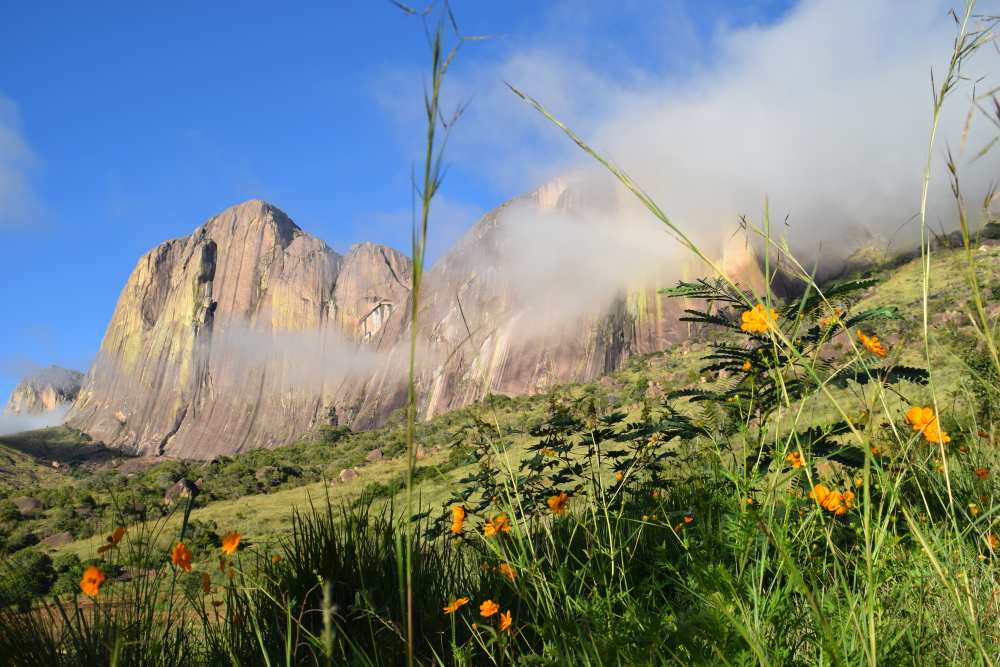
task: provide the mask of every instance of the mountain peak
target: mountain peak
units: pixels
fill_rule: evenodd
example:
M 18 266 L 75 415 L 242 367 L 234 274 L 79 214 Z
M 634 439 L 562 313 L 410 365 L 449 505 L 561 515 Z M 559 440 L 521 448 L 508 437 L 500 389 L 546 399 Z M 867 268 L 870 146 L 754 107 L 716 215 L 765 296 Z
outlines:
M 204 234 L 214 239 L 218 236 L 231 237 L 237 235 L 237 230 L 242 229 L 248 231 L 255 229 L 262 230 L 266 228 L 271 229 L 282 247 L 287 247 L 297 235 L 304 233 L 300 227 L 293 222 L 289 216 L 277 207 L 261 199 L 251 199 L 226 209 L 214 216 L 195 231 L 195 235 Z

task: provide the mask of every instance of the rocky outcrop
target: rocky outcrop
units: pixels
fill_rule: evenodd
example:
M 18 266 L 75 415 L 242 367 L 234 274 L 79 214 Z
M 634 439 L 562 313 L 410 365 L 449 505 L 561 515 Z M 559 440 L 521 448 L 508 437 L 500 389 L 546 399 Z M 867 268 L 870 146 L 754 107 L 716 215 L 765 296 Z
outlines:
M 185 238 L 165 242 L 141 258 L 122 292 L 97 357 L 67 422 L 98 440 L 145 454 L 210 459 L 217 455 L 285 444 L 336 415 L 340 423 L 356 429 L 378 425 L 405 403 L 410 327 L 412 265 L 407 256 L 370 242 L 354 246 L 342 257 L 295 225 L 285 214 L 263 201 L 250 201 L 218 214 Z M 656 290 L 684 274 L 703 275 L 703 267 L 679 267 L 670 254 L 656 250 L 670 242 L 659 227 L 642 221 L 618 191 L 576 187 L 556 181 L 487 214 L 426 275 L 419 308 L 417 380 L 422 417 L 430 417 L 494 393 L 531 394 L 560 383 L 588 380 L 617 369 L 629 356 L 659 350 L 689 334 L 677 317 L 684 304 L 666 300 Z M 756 260 L 745 247 L 718 248 L 722 261 L 749 285 L 762 280 Z
M 39 415 L 67 408 L 75 401 L 80 390 L 84 375 L 79 372 L 55 366 L 51 366 L 40 370 L 22 379 L 12 392 L 5 409 L 6 413 L 19 416 Z
M 67 423 L 110 445 L 125 447 L 142 454 L 199 458 L 284 444 L 311 428 L 327 409 L 325 397 L 335 393 L 355 367 L 328 372 L 340 360 L 359 365 L 361 355 L 349 348 L 355 340 L 368 340 L 378 332 L 370 311 L 392 309 L 405 297 L 408 260 L 390 249 L 373 246 L 354 249 L 345 260 L 318 239 L 303 232 L 282 211 L 256 199 L 227 210 L 206 222 L 189 237 L 168 241 L 141 258 L 123 290 L 93 366 Z M 395 272 L 398 281 L 372 286 L 365 279 Z M 338 284 L 342 274 L 350 280 L 348 285 Z

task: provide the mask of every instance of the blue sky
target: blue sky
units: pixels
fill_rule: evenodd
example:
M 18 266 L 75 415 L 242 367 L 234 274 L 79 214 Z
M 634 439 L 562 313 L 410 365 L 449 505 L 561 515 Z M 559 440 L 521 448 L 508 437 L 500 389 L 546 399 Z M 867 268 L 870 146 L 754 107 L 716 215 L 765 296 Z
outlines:
M 372 239 L 408 251 L 409 171 L 418 147 L 419 89 L 428 51 L 419 24 L 384 1 L 292 3 L 281 10 L 266 2 L 10 3 L 0 24 L 0 293 L 5 308 L 0 334 L 0 394 L 6 395 L 27 367 L 55 363 L 85 370 L 95 353 L 120 290 L 139 256 L 165 239 L 186 235 L 214 213 L 250 197 L 265 198 L 285 210 L 298 224 L 343 253 L 354 242 Z M 514 104 L 495 116 L 480 104 L 476 82 L 498 83 L 499 64 L 540 47 L 607 77 L 676 74 L 711 56 L 707 37 L 720 26 L 774 22 L 786 9 L 785 2 L 502 2 L 457 0 L 452 4 L 464 33 L 498 35 L 498 39 L 465 45 L 455 71 L 460 97 L 470 99 L 476 116 L 467 132 L 458 131 L 441 207 L 436 255 L 481 213 L 536 184 L 530 180 L 561 163 L 557 158 L 537 172 L 520 168 L 512 158 L 503 173 L 476 158 L 476 138 L 491 126 L 501 132 L 513 114 L 531 115 Z

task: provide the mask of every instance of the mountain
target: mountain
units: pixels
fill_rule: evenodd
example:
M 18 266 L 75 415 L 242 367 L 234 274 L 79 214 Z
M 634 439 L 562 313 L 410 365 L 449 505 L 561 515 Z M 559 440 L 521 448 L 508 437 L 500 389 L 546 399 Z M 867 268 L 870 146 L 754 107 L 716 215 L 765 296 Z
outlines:
M 286 444 L 317 425 L 334 421 L 359 429 L 377 426 L 405 402 L 410 329 L 412 264 L 401 252 L 364 242 L 342 257 L 269 204 L 255 199 L 221 212 L 185 238 L 168 241 L 143 256 L 124 287 L 97 357 L 66 423 L 103 442 L 145 454 L 200 458 Z M 619 368 L 628 357 L 660 349 L 686 335 L 687 327 L 677 319 L 684 304 L 663 298 L 656 291 L 693 267 L 679 267 L 674 253 L 658 251 L 669 241 L 662 229 L 637 220 L 619 192 L 588 188 L 558 179 L 487 214 L 427 272 L 419 308 L 417 381 L 422 416 L 428 418 L 494 393 L 533 394 L 555 384 L 591 379 Z M 722 257 L 750 283 L 760 283 L 758 263 L 745 248 Z
M 190 237 L 165 242 L 142 257 L 124 287 L 95 362 L 66 422 L 100 441 L 144 454 L 199 458 L 284 444 L 303 433 L 328 412 L 324 397 L 337 391 L 339 382 L 324 372 L 325 355 L 356 340 L 367 346 L 378 340 L 381 319 L 408 298 L 409 259 L 386 247 L 359 245 L 342 257 L 317 238 L 305 233 L 282 212 L 263 201 L 252 200 L 226 210 L 196 229 Z
M 14 389 L 5 408 L 5 414 L 20 416 L 41 415 L 69 407 L 77 397 L 84 377 L 82 373 L 53 365 L 39 370 L 23 378 Z

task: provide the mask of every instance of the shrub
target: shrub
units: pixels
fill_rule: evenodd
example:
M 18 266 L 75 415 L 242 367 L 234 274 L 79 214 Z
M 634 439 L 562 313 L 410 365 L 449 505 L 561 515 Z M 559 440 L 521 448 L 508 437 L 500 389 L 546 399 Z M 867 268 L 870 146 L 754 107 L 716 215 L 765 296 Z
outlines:
M 0 575 L 0 606 L 15 606 L 22 611 L 28 609 L 34 599 L 49 592 L 56 577 L 51 558 L 46 554 L 30 549 L 20 551 L 2 562 L 3 571 Z

